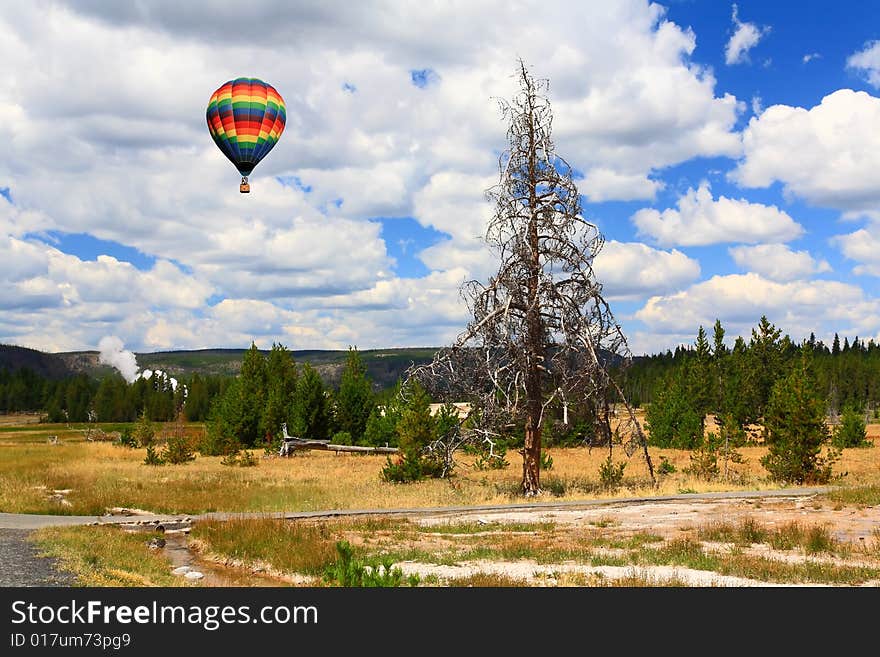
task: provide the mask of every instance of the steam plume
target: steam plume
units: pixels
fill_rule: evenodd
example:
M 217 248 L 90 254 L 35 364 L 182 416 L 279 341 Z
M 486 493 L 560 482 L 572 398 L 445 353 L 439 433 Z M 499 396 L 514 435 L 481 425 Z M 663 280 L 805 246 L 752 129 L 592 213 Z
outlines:
M 135 354 L 124 349 L 124 344 L 121 339 L 115 336 L 105 336 L 99 341 L 98 346 L 100 353 L 99 362 L 113 366 L 118 370 L 128 383 L 132 383 L 137 378 L 137 364 Z

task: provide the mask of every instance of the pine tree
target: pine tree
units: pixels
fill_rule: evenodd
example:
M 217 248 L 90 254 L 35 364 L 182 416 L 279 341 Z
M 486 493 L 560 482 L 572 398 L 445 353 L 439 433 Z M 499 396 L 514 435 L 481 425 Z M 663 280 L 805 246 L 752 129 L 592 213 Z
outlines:
M 755 396 L 753 402 L 758 416 L 763 416 L 774 384 L 781 374 L 782 359 L 781 330 L 776 328 L 763 314 L 757 328 L 752 330 L 749 350 L 751 361 L 753 380 L 752 392 Z
M 723 401 L 725 397 L 725 384 L 728 354 L 728 351 L 724 343 L 724 338 L 725 332 L 719 319 L 716 319 L 713 329 L 713 341 L 712 360 L 714 380 L 715 384 L 711 410 L 717 419 L 721 415 L 723 408 Z
M 266 363 L 262 354 L 253 342 L 251 346 L 244 356 L 235 391 L 238 397 L 233 406 L 237 412 L 237 438 L 245 447 L 253 447 L 261 438 L 262 418 L 264 410 L 266 394 Z
M 831 438 L 825 422 L 825 402 L 817 391 L 810 348 L 803 347 L 798 361 L 789 375 L 780 379 L 774 386 L 765 416 L 765 435 L 769 452 L 760 461 L 776 480 L 787 483 L 827 483 L 832 476 L 831 465 L 838 455 L 832 450 L 825 458 L 820 455 L 822 448 Z
M 371 383 L 366 374 L 366 369 L 356 348 L 350 347 L 336 399 L 336 420 L 339 431 L 348 432 L 356 445 L 364 442 L 364 434 L 368 420 L 375 406 L 375 401 Z
M 194 373 L 187 387 L 187 394 L 184 406 L 184 412 L 187 420 L 191 422 L 204 421 L 207 417 L 210 410 L 210 404 L 211 400 L 206 382 L 198 373 Z
M 411 382 L 404 388 L 404 402 L 397 428 L 400 456 L 394 460 L 389 457 L 382 471 L 382 478 L 387 481 L 398 482 L 416 481 L 426 476 L 439 477 L 443 474 L 442 462 L 426 454 L 426 449 L 437 439 L 438 431 L 437 419 L 430 412 L 430 396 L 418 382 Z
M 283 345 L 274 343 L 266 359 L 266 399 L 261 421 L 261 435 L 270 442 L 266 447 L 272 449 L 280 442 L 282 432 L 282 424 L 292 425 L 297 377 L 296 366 L 289 351 Z
M 322 440 L 329 438 L 330 422 L 324 385 L 318 373 L 309 363 L 305 363 L 297 382 L 293 414 L 293 434 L 306 439 Z
M 690 402 L 693 408 L 700 416 L 700 434 L 701 438 L 705 427 L 705 417 L 713 408 L 713 403 L 715 399 L 716 379 L 706 332 L 700 325 L 695 343 L 694 354 L 689 370 L 688 393 L 690 397 Z
M 665 377 L 646 412 L 645 424 L 649 432 L 649 444 L 664 448 L 692 449 L 700 445 L 702 434 L 702 423 L 700 414 L 688 392 L 688 380 L 690 376 L 686 363 Z

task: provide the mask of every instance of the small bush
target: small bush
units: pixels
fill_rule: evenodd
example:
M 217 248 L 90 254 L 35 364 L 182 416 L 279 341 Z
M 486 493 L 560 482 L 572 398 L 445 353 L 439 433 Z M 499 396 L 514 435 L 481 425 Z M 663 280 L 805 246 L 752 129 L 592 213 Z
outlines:
M 252 467 L 257 465 L 258 460 L 254 454 L 249 449 L 228 454 L 221 459 L 220 463 L 223 465 L 236 467 Z
M 241 446 L 240 442 L 233 436 L 226 434 L 219 423 L 215 422 L 209 422 L 205 433 L 198 447 L 198 451 L 204 456 L 224 456 L 235 454 L 240 450 Z
M 149 465 L 156 466 L 163 465 L 165 461 L 161 455 L 157 451 L 153 445 L 148 445 L 146 451 L 146 456 L 144 460 L 144 464 Z
M 552 456 L 548 453 L 542 450 L 540 454 L 539 468 L 542 470 L 551 470 L 553 466 L 553 460 Z
M 549 491 L 553 495 L 560 498 L 566 494 L 567 488 L 565 481 L 556 477 L 551 477 L 545 480 L 545 489 Z
M 335 544 L 338 555 L 337 561 L 326 569 L 325 578 L 334 585 L 345 587 L 398 587 L 406 585 L 417 586 L 419 582 L 417 574 L 406 577 L 401 569 L 393 566 L 392 560 L 384 559 L 378 562 L 366 563 L 354 558 L 351 545 L 346 541 L 340 541 Z
M 622 462 L 616 465 L 614 464 L 610 454 L 600 466 L 599 471 L 600 484 L 603 489 L 608 490 L 614 490 L 620 487 L 622 482 L 626 463 Z
M 125 426 L 120 431 L 119 437 L 115 442 L 116 445 L 124 447 L 133 448 L 138 447 L 138 442 L 130 426 Z
M 153 443 L 155 436 L 155 429 L 153 423 L 149 421 L 145 412 L 142 412 L 133 434 L 138 446 L 143 447 L 147 447 Z
M 660 475 L 668 475 L 676 472 L 676 468 L 673 464 L 669 462 L 667 457 L 660 455 L 660 464 L 657 469 L 657 473 Z
M 333 435 L 331 441 L 332 444 L 345 445 L 353 445 L 353 441 L 352 437 L 350 433 L 345 431 L 341 431 Z
M 717 453 L 715 449 L 715 434 L 710 433 L 706 441 L 700 448 L 693 451 L 690 455 L 690 464 L 684 471 L 704 481 L 713 481 L 718 477 L 719 473 L 718 460 Z
M 189 439 L 185 434 L 181 425 L 173 430 L 172 434 L 168 437 L 162 456 L 164 461 L 171 464 L 183 464 L 193 460 L 196 458 Z
M 837 448 L 865 447 L 871 444 L 867 439 L 866 425 L 863 413 L 852 406 L 845 408 L 841 417 L 841 423 L 832 431 L 832 445 Z

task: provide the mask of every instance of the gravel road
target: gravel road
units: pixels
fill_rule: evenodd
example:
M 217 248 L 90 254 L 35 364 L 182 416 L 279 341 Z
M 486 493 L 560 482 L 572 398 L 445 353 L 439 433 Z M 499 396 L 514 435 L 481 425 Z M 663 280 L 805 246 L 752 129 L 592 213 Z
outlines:
M 75 582 L 73 576 L 68 573 L 58 570 L 53 559 L 39 556 L 35 546 L 28 540 L 29 530 L 15 529 L 0 529 L 0 586 L 6 587 L 15 586 L 36 587 L 51 586 L 72 586 Z

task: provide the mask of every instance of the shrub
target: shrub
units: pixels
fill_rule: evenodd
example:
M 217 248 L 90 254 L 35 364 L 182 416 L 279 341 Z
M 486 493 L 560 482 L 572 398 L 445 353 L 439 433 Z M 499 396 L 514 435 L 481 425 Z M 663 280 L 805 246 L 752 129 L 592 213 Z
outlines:
M 248 450 L 241 451 L 237 451 L 233 453 L 225 455 L 220 461 L 221 465 L 243 467 L 252 467 L 258 465 L 258 460 L 252 452 Z
M 870 442 L 867 439 L 866 425 L 863 413 L 859 410 L 851 406 L 845 408 L 841 417 L 841 423 L 836 426 L 832 434 L 832 444 L 838 448 L 862 447 L 869 446 Z
M 331 443 L 341 445 L 353 445 L 353 441 L 352 436 L 349 432 L 345 431 L 341 431 L 336 433 L 332 436 Z
M 553 466 L 553 460 L 552 456 L 548 453 L 542 450 L 540 454 L 539 468 L 542 470 L 551 470 Z
M 690 454 L 690 464 L 685 470 L 685 472 L 705 481 L 711 481 L 717 478 L 719 474 L 717 447 L 717 435 L 711 432 L 701 446 Z
M 153 424 L 147 417 L 145 411 L 142 411 L 137 424 L 135 427 L 133 436 L 136 441 L 138 446 L 143 447 L 147 447 L 153 443 L 155 436 L 155 429 Z
M 119 437 L 115 443 L 116 445 L 130 448 L 134 448 L 138 447 L 138 442 L 130 426 L 126 426 L 121 429 Z
M 401 569 L 393 566 L 392 560 L 388 559 L 366 563 L 354 558 L 351 545 L 346 541 L 340 541 L 335 544 L 338 556 L 337 561 L 326 569 L 325 578 L 331 583 L 337 586 L 348 587 L 397 587 L 405 585 L 418 586 L 419 580 L 417 574 L 406 577 Z
M 241 446 L 240 442 L 233 436 L 225 431 L 222 423 L 215 421 L 208 421 L 206 431 L 198 447 L 199 452 L 204 456 L 221 456 L 234 455 L 240 450 Z
M 610 455 L 606 459 L 600 466 L 599 470 L 600 484 L 603 489 L 612 490 L 619 488 L 622 482 L 626 463 L 622 462 L 616 465 L 614 464 Z
M 660 475 L 668 475 L 676 472 L 676 468 L 673 464 L 669 462 L 666 456 L 660 455 L 660 464 L 657 469 L 657 473 Z
M 553 495 L 557 497 L 561 497 L 565 495 L 567 490 L 567 485 L 562 479 L 555 477 L 549 477 L 544 480 L 544 488 L 550 492 Z
M 164 461 L 163 457 L 159 454 L 153 445 L 148 445 L 146 451 L 146 456 L 144 460 L 144 464 L 156 466 L 163 465 Z
M 172 464 L 182 464 L 193 460 L 196 458 L 189 441 L 186 436 L 181 436 L 172 435 L 168 439 L 162 455 L 165 462 Z

